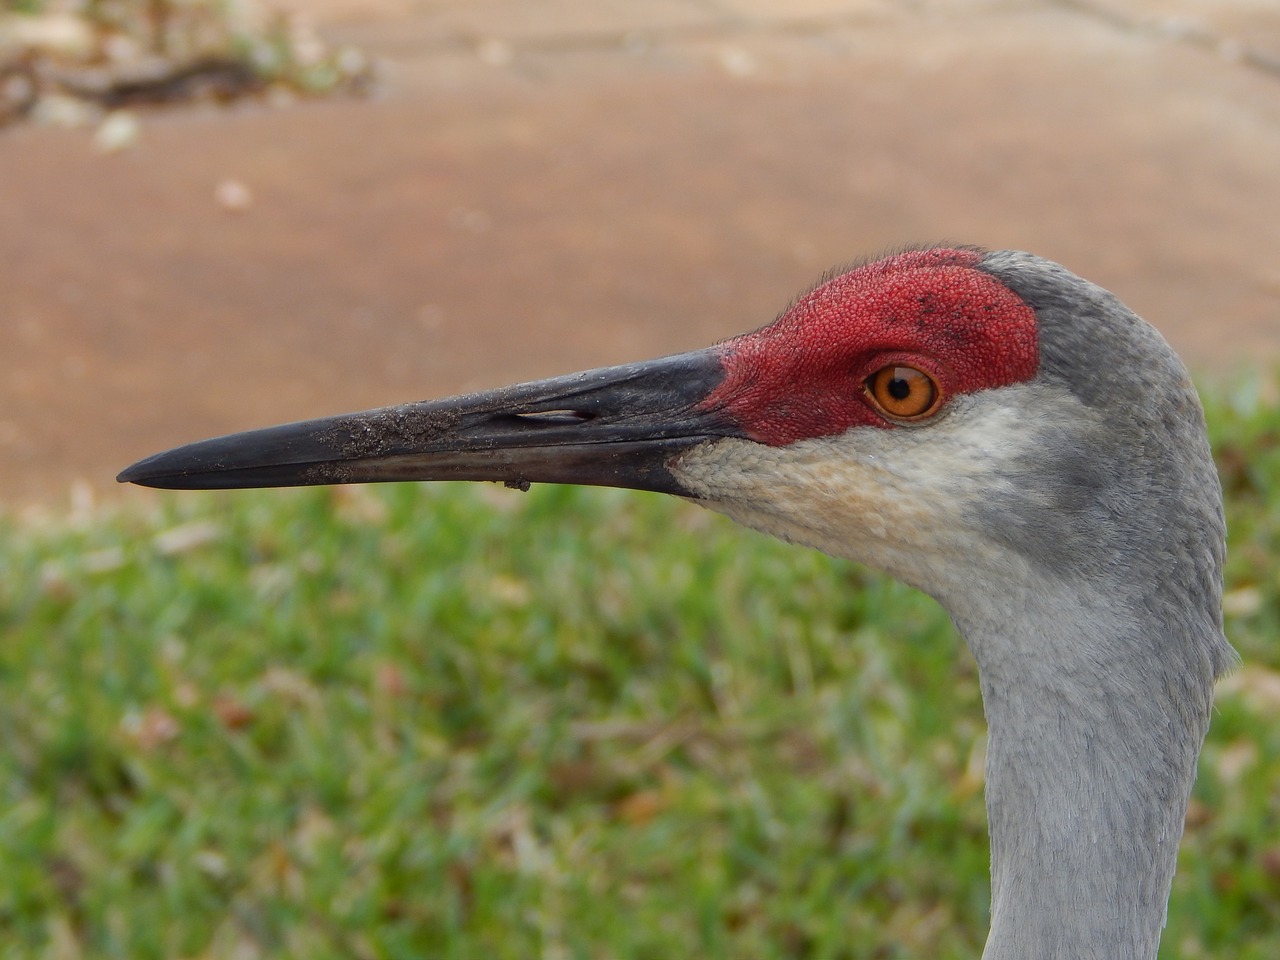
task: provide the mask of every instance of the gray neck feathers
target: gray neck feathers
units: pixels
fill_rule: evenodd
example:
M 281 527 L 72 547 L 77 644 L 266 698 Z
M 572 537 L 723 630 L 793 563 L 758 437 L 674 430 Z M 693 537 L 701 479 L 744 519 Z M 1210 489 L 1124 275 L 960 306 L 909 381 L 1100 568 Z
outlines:
M 990 960 L 1018 958 L 1144 958 L 1155 957 L 1196 759 L 1208 722 L 1212 681 L 1207 672 L 1189 678 L 1173 663 L 1160 664 L 1160 651 L 1186 640 L 1117 613 L 1112 603 L 1082 604 L 1076 584 L 1045 582 L 1036 591 L 1005 595 L 1017 613 L 987 609 L 983 619 L 955 618 L 979 662 L 988 726 L 987 803 L 992 845 L 992 929 L 985 956 Z
M 974 508 L 990 536 L 1026 560 L 1026 575 L 1012 578 L 999 604 L 978 606 L 961 597 L 943 598 L 979 663 L 989 729 L 987 801 L 992 840 L 993 926 L 985 955 L 990 960 L 1018 958 L 1148 958 L 1156 953 L 1198 753 L 1208 726 L 1214 680 L 1234 659 L 1221 624 L 1221 578 L 1225 533 L 1219 486 L 1206 440 L 1199 401 L 1180 361 L 1159 335 L 1104 290 L 1030 255 L 1005 252 L 989 255 L 983 264 L 1038 311 L 1042 360 L 1036 388 L 1075 398 L 1070 417 L 1042 423 L 1038 445 L 1021 458 L 1000 465 L 1008 495 Z

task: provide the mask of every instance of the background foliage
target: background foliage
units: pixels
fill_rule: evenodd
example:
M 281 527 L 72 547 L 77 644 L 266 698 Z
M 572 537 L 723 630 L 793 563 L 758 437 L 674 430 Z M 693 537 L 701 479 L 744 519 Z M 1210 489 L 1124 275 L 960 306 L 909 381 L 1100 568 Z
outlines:
M 198 100 L 222 102 L 263 95 L 277 99 L 305 94 L 368 90 L 373 81 L 373 66 L 357 50 L 328 48 L 304 18 L 252 0 L 11 0 L 0 5 L 0 125 L 25 119 L 66 127 L 97 121 L 103 113 L 128 108 Z M 305 3 L 291 6 L 305 13 Z

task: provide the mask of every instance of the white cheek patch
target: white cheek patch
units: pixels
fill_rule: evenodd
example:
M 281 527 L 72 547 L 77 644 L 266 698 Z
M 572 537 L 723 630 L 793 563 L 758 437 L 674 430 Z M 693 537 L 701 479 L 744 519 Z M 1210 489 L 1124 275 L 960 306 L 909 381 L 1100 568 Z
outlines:
M 992 504 L 1014 499 L 1014 471 L 999 468 L 1033 452 L 1043 426 L 1027 413 L 1039 409 L 1069 409 L 1080 404 L 1065 390 L 1055 404 L 1045 404 L 1044 385 L 1022 384 L 955 397 L 936 420 L 892 429 L 857 427 L 840 434 L 776 447 L 732 438 L 693 448 L 671 467 L 677 478 L 711 508 L 771 535 L 874 566 L 938 597 L 960 582 L 971 583 L 974 570 L 1007 575 L 1014 558 L 986 532 Z

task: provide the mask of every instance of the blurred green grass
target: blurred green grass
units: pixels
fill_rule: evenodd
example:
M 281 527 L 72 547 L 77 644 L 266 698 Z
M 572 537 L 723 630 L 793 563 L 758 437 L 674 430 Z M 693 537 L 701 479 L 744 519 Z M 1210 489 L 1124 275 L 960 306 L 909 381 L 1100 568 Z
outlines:
M 539 486 L 526 495 L 493 487 L 399 487 L 131 497 L 136 507 L 80 507 L 55 517 L 0 517 L 0 955 L 16 958 L 675 958 L 974 958 L 982 951 L 988 894 L 982 784 L 983 725 L 975 668 L 941 611 L 924 597 L 859 567 L 770 541 L 693 507 L 653 495 Z M 1230 503 L 1228 629 L 1246 664 L 1223 684 L 1192 807 L 1161 957 L 1280 957 L 1280 581 L 1280 410 L 1265 380 L 1251 379 L 1210 397 L 1211 426 Z

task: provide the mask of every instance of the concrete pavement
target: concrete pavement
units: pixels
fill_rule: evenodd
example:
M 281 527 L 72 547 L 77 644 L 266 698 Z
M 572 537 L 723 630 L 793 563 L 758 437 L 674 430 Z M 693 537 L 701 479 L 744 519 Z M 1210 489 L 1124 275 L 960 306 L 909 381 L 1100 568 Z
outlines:
M 106 494 L 115 469 L 153 450 L 210 434 L 686 349 L 768 321 L 793 293 L 832 264 L 910 242 L 942 239 L 1036 250 L 1115 290 L 1204 371 L 1274 361 L 1280 344 L 1280 5 L 1236 0 L 904 3 L 887 0 L 314 0 L 306 6 L 332 41 L 357 44 L 385 61 L 383 90 L 377 98 L 148 113 L 138 147 L 113 156 L 95 154 L 87 132 L 19 128 L 0 136 L 3 282 L 0 286 L 0 503 L 57 502 L 77 477 Z M 249 190 L 248 206 L 217 200 L 228 180 Z

